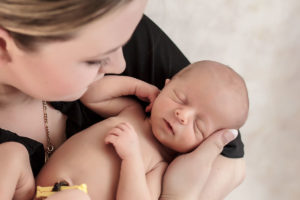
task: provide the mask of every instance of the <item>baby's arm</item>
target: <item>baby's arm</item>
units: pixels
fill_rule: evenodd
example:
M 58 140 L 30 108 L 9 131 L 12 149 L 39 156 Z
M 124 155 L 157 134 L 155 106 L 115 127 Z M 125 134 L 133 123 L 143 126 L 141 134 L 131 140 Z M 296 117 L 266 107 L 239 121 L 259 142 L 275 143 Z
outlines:
M 132 126 L 128 123 L 121 123 L 110 131 L 108 136 L 105 138 L 105 142 L 113 144 L 113 145 L 121 159 L 122 159 L 120 175 L 117 194 L 117 200 L 125 200 L 140 199 L 147 200 L 158 199 L 161 191 L 161 187 L 162 177 L 167 165 L 165 162 L 161 162 L 156 165 L 151 171 L 145 174 L 145 168 L 142 157 L 140 149 L 138 137 L 135 131 Z
M 104 117 L 108 117 L 113 116 L 118 114 L 125 108 L 132 105 L 134 101 L 132 101 L 129 99 L 121 98 L 117 98 L 122 96 L 135 95 L 142 100 L 150 102 L 150 105 L 145 110 L 149 111 L 155 98 L 158 95 L 159 91 L 156 87 L 143 81 L 131 77 L 123 76 L 106 76 L 98 81 L 92 84 L 84 95 L 81 99 L 82 103 L 84 104 L 92 110 L 96 112 L 100 115 Z
M 0 200 L 10 200 L 12 199 L 17 200 L 31 200 L 34 195 L 35 187 L 34 178 L 31 169 L 28 152 L 22 144 L 14 142 L 8 142 L 0 144 L 0 158 L 1 162 L 0 167 Z

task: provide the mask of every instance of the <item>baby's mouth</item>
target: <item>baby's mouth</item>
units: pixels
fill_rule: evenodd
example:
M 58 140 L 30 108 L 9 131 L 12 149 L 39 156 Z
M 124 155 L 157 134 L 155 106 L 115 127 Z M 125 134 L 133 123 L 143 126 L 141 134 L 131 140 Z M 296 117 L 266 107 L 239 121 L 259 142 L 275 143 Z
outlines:
M 173 135 L 175 135 L 174 131 L 171 125 L 168 121 L 164 119 L 164 121 L 168 129 L 171 133 Z

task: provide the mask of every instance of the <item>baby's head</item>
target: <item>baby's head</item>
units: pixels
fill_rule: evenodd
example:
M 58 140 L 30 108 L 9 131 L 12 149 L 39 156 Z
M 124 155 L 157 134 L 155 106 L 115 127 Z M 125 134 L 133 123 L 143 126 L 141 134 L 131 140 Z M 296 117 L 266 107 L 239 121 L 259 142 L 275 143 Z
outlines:
M 249 105 L 247 89 L 244 81 L 242 77 L 229 67 L 217 62 L 209 61 L 200 61 L 189 66 L 180 71 L 170 80 L 166 80 L 165 86 L 153 104 L 151 115 L 152 130 L 154 135 L 162 144 L 175 151 L 180 152 L 186 152 L 190 151 L 199 145 L 203 140 L 216 131 L 223 129 L 239 129 L 245 122 L 247 118 Z

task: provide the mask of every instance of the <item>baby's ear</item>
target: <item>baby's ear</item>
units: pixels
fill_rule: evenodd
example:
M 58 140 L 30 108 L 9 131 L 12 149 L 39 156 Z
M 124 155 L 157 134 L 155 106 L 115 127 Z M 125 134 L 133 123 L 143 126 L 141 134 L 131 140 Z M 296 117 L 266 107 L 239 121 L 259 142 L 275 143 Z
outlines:
M 165 85 L 163 86 L 166 86 L 170 81 L 170 79 L 166 79 L 165 81 Z

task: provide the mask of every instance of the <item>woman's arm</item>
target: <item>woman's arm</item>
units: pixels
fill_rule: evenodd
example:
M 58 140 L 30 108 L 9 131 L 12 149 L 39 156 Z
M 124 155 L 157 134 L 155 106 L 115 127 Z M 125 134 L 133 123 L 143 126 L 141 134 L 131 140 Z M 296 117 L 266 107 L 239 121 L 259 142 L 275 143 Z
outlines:
M 236 137 L 236 134 L 234 134 L 230 131 L 226 130 L 222 130 L 207 138 L 203 143 L 192 152 L 187 154 L 181 155 L 172 161 L 168 167 L 164 177 L 163 184 L 163 189 L 162 194 L 160 200 L 198 200 L 203 197 L 203 199 L 206 193 L 211 192 L 213 187 L 212 184 L 219 184 L 215 181 L 221 180 L 225 177 L 227 183 L 227 177 L 223 174 L 214 174 L 216 170 L 220 167 L 218 163 L 218 160 L 220 153 L 225 145 Z M 224 194 L 226 190 L 223 184 L 220 184 L 213 193 Z M 211 199 L 206 196 L 206 199 Z
M 244 179 L 245 175 L 245 162 L 243 158 L 235 159 L 229 158 L 219 155 L 214 162 L 208 178 L 206 183 L 204 187 L 200 193 L 198 200 L 218 200 L 223 199 L 239 185 L 241 184 Z

